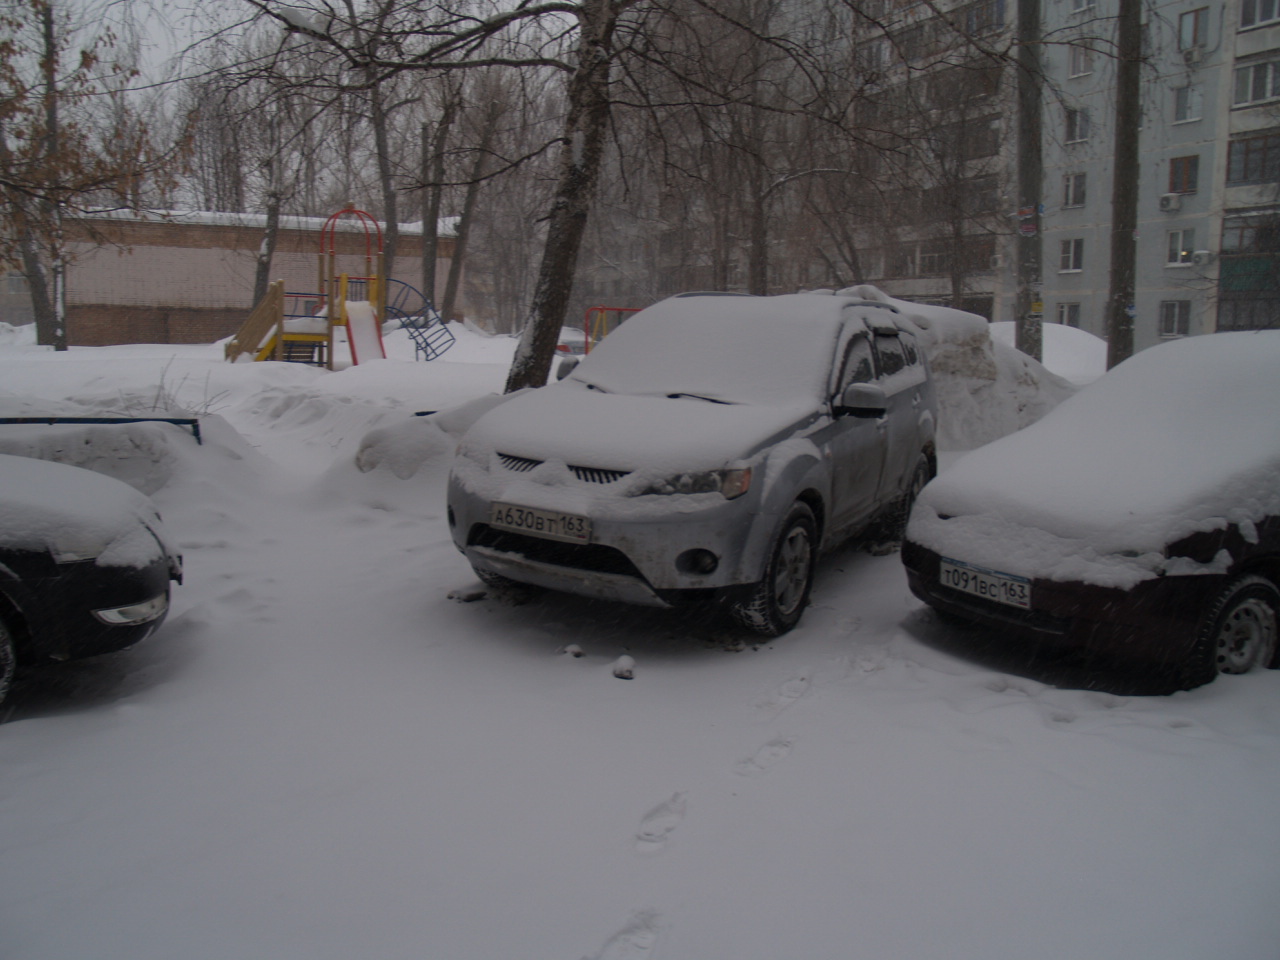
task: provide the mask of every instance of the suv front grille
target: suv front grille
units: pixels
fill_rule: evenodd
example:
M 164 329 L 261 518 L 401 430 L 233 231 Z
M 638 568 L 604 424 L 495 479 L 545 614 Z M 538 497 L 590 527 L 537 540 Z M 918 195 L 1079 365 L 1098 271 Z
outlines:
M 568 468 L 578 480 L 588 483 L 603 484 L 613 483 L 627 476 L 630 471 L 625 471 L 570 465 Z M 505 469 L 518 473 L 526 473 L 541 465 L 545 461 L 499 453 L 498 458 Z
M 508 470 L 521 473 L 528 472 L 540 465 L 543 461 L 503 454 L 499 453 L 498 457 L 503 466 Z

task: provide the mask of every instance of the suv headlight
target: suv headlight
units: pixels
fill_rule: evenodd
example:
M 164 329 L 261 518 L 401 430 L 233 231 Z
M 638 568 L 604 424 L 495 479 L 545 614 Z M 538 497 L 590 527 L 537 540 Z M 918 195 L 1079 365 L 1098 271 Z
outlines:
M 752 472 L 751 467 L 743 467 L 681 474 L 659 480 L 639 491 L 639 495 L 664 495 L 710 493 L 719 492 L 727 499 L 734 499 L 746 493 L 750 487 Z

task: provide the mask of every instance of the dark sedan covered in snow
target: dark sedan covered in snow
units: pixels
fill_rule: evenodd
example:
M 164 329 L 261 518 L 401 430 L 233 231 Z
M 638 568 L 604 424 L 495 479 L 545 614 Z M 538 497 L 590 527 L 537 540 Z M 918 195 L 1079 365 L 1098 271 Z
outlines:
M 455 542 L 484 581 L 510 581 L 653 606 L 718 598 L 744 626 L 768 636 L 794 628 L 807 602 L 818 552 L 882 520 L 905 517 L 905 506 L 935 471 L 935 400 L 933 383 L 910 321 L 890 303 L 824 293 L 765 297 L 714 294 L 677 296 L 640 311 L 600 343 L 565 379 L 517 396 L 480 417 L 463 437 L 449 482 L 449 520 Z
M 940 611 L 1042 644 L 1075 648 L 1156 670 L 1188 688 L 1225 674 L 1278 665 L 1277 628 L 1280 606 L 1280 331 L 1217 334 L 1167 343 L 1137 354 L 1027 428 L 967 455 L 921 493 L 910 521 L 902 553 L 912 591 Z
M 118 650 L 141 641 L 158 627 L 168 612 L 170 581 L 181 579 L 181 558 L 167 545 L 158 513 L 150 499 L 122 482 L 78 467 L 18 456 L 0 455 L 0 700 L 8 689 L 18 662 L 37 659 L 70 660 Z

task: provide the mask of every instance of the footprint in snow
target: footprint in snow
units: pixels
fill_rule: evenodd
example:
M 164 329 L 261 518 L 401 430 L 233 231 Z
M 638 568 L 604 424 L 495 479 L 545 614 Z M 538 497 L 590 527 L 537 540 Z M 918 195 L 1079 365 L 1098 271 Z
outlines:
M 635 845 L 638 852 L 645 853 L 656 853 L 664 847 L 669 836 L 684 818 L 686 809 L 685 792 L 676 792 L 672 797 L 650 810 L 644 817 L 637 832 Z
M 761 746 L 752 757 L 739 761 L 735 766 L 735 772 L 744 776 L 757 776 L 765 773 L 768 769 L 788 755 L 794 744 L 794 740 L 789 738 L 777 738 Z
M 810 688 L 811 682 L 807 674 L 789 679 L 781 684 L 773 691 L 757 703 L 757 708 L 768 717 L 773 717 L 784 710 L 806 694 Z
M 627 925 L 613 935 L 604 945 L 600 951 L 591 957 L 584 957 L 583 960 L 648 960 L 658 940 L 657 915 L 652 911 L 642 911 L 635 914 Z

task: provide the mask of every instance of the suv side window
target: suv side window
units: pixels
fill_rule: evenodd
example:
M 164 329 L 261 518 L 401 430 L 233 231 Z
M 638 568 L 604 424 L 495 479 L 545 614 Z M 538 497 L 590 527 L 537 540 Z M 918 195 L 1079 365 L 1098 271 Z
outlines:
M 904 369 L 908 363 L 901 344 L 897 336 L 878 336 L 874 337 L 874 350 L 882 377 L 888 377 Z
M 912 336 L 901 333 L 899 335 L 899 341 L 902 347 L 907 364 L 913 366 L 919 364 L 920 360 L 915 340 Z
M 851 383 L 865 383 L 875 381 L 875 371 L 871 346 L 867 335 L 858 335 L 851 339 L 846 349 L 842 373 L 837 391 L 841 391 Z

